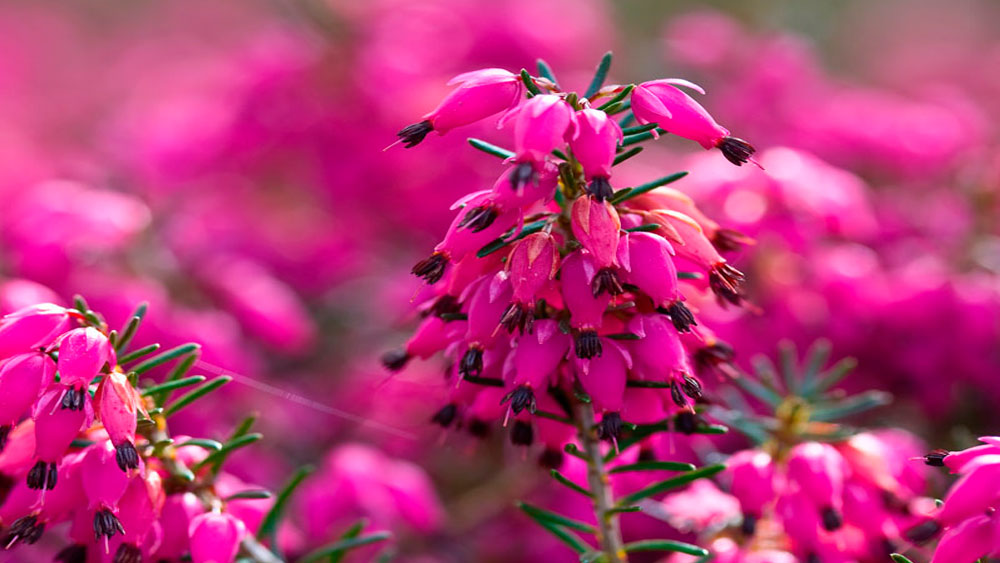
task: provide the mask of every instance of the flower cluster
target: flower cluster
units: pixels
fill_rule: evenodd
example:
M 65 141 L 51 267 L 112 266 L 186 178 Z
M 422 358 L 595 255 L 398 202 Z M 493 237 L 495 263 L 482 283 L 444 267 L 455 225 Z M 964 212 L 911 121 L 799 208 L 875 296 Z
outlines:
M 493 420 L 513 418 L 512 442 L 528 446 L 537 438 L 558 453 L 571 431 L 545 416 L 565 409 L 567 396 L 582 390 L 600 414 L 599 436 L 614 442 L 621 434 L 624 422 L 651 423 L 677 417 L 682 430 L 695 427 L 695 403 L 703 393 L 692 363 L 692 355 L 709 363 L 732 352 L 697 322 L 695 304 L 713 292 L 721 302 L 741 305 L 743 275 L 720 254 L 748 241 L 738 233 L 718 226 L 678 190 L 661 187 L 685 176 L 678 173 L 640 186 L 614 189 L 612 167 L 638 154 L 642 147 L 627 148 L 667 132 L 696 141 L 706 148 L 718 148 L 737 166 L 750 160 L 753 148 L 734 137 L 678 86 L 701 90 L 684 80 L 666 79 L 635 85 L 601 87 L 610 60 L 607 56 L 585 96 L 563 90 L 544 64 L 541 78 L 492 68 L 464 74 L 453 81 L 460 85 L 420 122 L 402 129 L 398 137 L 410 148 L 432 131 L 441 133 L 503 112 L 499 125 L 513 134 L 513 152 L 470 138 L 473 146 L 505 159 L 505 168 L 492 187 L 466 195 L 453 206 L 457 212 L 444 238 L 431 255 L 414 266 L 413 273 L 424 280 L 421 324 L 402 350 L 389 353 L 383 359 L 390 369 L 400 369 L 413 357 L 428 358 L 442 351 L 450 360 L 451 401 L 433 417 L 441 426 L 463 425 L 474 433 L 483 432 Z M 632 113 L 619 122 L 612 115 L 630 109 Z M 633 117 L 642 125 L 626 127 Z
M 908 533 L 911 539 L 922 542 L 943 531 L 931 563 L 972 563 L 982 558 L 1000 556 L 1000 518 L 997 514 L 1000 502 L 1000 437 L 988 436 L 979 438 L 982 444 L 960 451 L 952 452 L 937 450 L 923 456 L 927 465 L 943 467 L 960 476 L 948 492 L 932 519 L 911 528 Z
M 223 376 L 206 382 L 203 376 L 184 377 L 198 359 L 198 347 L 190 344 L 150 356 L 159 346 L 153 345 L 127 351 L 145 313 L 143 305 L 121 331 L 113 330 L 79 298 L 74 309 L 47 303 L 29 306 L 5 316 L 0 323 L 0 454 L 2 543 L 6 549 L 37 542 L 49 526 L 67 522 L 69 545 L 56 555 L 56 560 L 68 563 L 97 560 L 127 563 L 188 557 L 195 563 L 232 562 L 240 550 L 266 549 L 252 538 L 275 527 L 275 523 L 265 524 L 272 508 L 267 491 L 254 489 L 221 469 L 228 454 L 261 438 L 249 432 L 251 417 L 225 443 L 168 434 L 167 418 L 231 379 Z M 138 376 L 177 360 L 163 383 L 139 387 Z M 188 393 L 168 402 L 174 390 L 200 384 Z

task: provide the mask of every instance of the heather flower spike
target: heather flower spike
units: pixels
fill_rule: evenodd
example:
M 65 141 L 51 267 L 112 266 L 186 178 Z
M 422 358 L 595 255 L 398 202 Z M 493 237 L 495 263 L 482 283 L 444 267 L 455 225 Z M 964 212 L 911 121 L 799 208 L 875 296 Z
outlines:
M 662 79 L 639 84 L 631 93 L 632 109 L 637 121 L 641 124 L 654 123 L 669 133 L 698 142 L 706 149 L 718 148 L 729 161 L 738 166 L 748 162 L 753 162 L 751 157 L 755 152 L 754 147 L 747 142 L 729 135 L 729 130 L 719 125 L 705 108 L 677 86 L 683 86 L 704 95 L 704 90 L 699 86 L 683 79 Z
M 452 129 L 477 122 L 511 107 L 516 101 L 522 90 L 522 84 L 519 76 L 502 69 L 491 68 L 460 74 L 449 81 L 448 85 L 459 85 L 435 109 L 424 116 L 423 120 L 403 128 L 397 135 L 407 149 L 419 144 L 431 130 L 443 134 Z
M 626 110 L 626 98 L 635 86 L 604 86 L 612 56 L 604 56 L 585 95 L 561 90 L 546 64 L 541 78 L 520 72 L 528 93 L 499 122 L 510 133 L 513 150 L 474 139 L 469 144 L 507 163 L 491 189 L 469 193 L 455 204 L 457 216 L 432 255 L 413 268 L 413 273 L 433 286 L 421 288 L 426 300 L 417 307 L 425 317 L 403 348 L 382 357 L 388 369 L 401 370 L 411 357 L 447 356 L 448 399 L 426 417 L 443 428 L 463 428 L 479 438 L 488 434 L 493 423 L 503 423 L 513 444 L 536 452 L 542 443 L 539 464 L 556 470 L 556 477 L 563 485 L 574 479 L 560 473 L 575 466 L 579 477 L 593 494 L 599 549 L 590 559 L 621 563 L 627 551 L 618 528 L 618 511 L 636 509 L 643 496 L 624 497 L 615 504 L 607 462 L 637 446 L 648 456 L 659 432 L 699 433 L 724 431 L 711 423 L 703 404 L 707 392 L 692 365 L 693 356 L 721 364 L 732 357 L 685 305 L 689 297 L 701 299 L 710 289 L 734 304 L 743 304 L 742 274 L 728 264 L 696 221 L 715 234 L 726 229 L 691 205 L 681 206 L 656 194 L 656 188 L 684 177 L 682 172 L 631 188 L 613 190 L 610 179 L 624 146 L 648 140 L 642 135 L 626 136 L 613 114 Z M 675 257 L 692 263 L 711 284 L 689 282 L 677 272 Z M 714 466 L 690 479 L 722 471 Z M 682 215 L 679 208 L 697 214 L 697 219 Z M 538 519 L 550 530 L 551 520 Z

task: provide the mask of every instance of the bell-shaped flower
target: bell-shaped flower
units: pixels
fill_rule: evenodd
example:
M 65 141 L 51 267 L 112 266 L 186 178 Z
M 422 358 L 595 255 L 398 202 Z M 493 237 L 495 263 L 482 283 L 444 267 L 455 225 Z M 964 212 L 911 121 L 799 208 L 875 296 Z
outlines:
M 88 509 L 93 512 L 93 529 L 95 537 L 104 541 L 106 546 L 108 540 L 117 534 L 124 534 L 124 529 L 117 515 L 118 503 L 129 484 L 129 477 L 117 467 L 114 446 L 108 441 L 103 441 L 88 447 L 81 463 L 81 476 L 88 503 Z
M 135 446 L 135 436 L 137 424 L 137 415 L 141 407 L 141 398 L 124 373 L 116 369 L 105 375 L 95 394 L 96 414 L 106 430 L 111 441 L 115 448 L 117 465 L 125 472 L 139 467 L 139 456 Z
M 1000 489 L 997 485 L 1000 481 L 1000 455 L 992 454 L 980 456 L 966 465 L 963 469 L 963 474 L 953 485 L 944 499 L 944 503 L 936 517 L 937 522 L 947 527 L 978 514 L 983 514 L 989 507 L 996 507 L 1000 497 Z
M 65 409 L 82 410 L 85 402 L 91 399 L 87 390 L 91 382 L 106 366 L 113 367 L 116 362 L 114 350 L 105 334 L 92 327 L 82 327 L 68 332 L 61 336 L 57 342 L 59 350 L 58 369 L 61 383 L 68 388 L 60 406 Z
M 529 182 L 534 183 L 543 164 L 551 152 L 566 143 L 566 136 L 573 119 L 573 110 L 559 95 L 545 94 L 532 97 L 507 114 L 501 122 L 504 127 L 513 122 L 514 160 L 517 164 L 510 176 L 511 186 L 517 190 Z
M 570 344 L 570 337 L 560 331 L 557 321 L 548 319 L 536 321 L 533 333 L 524 334 L 518 340 L 517 347 L 509 357 L 505 370 L 510 376 L 504 379 L 510 381 L 509 386 L 510 390 L 504 398 L 505 402 L 509 401 L 512 410 L 516 415 L 526 408 L 533 413 L 536 407 L 536 399 L 539 393 L 545 393 L 549 386 L 555 382 L 555 377 L 558 366 L 568 353 Z
M 11 313 L 0 319 L 0 358 L 5 358 L 15 354 L 27 352 L 38 348 L 47 346 L 60 334 L 68 328 L 70 317 L 68 312 L 65 308 L 49 303 L 44 303 L 27 307 Z
M 598 431 L 601 438 L 615 440 L 620 434 L 622 423 L 620 415 L 624 405 L 624 397 L 628 371 L 632 366 L 631 356 L 622 346 L 613 340 L 603 339 L 602 346 L 603 354 L 590 359 L 575 359 L 575 372 L 578 380 L 583 388 L 591 398 L 596 409 L 603 414 Z
M 502 315 L 500 322 L 509 332 L 530 330 L 534 319 L 535 300 L 542 290 L 555 276 L 559 268 L 559 250 L 555 238 L 547 232 L 540 232 L 529 235 L 514 245 L 508 257 L 505 271 L 513 290 L 512 301 Z
M 755 150 L 748 142 L 730 136 L 728 130 L 717 123 L 706 109 L 676 86 L 683 86 L 704 94 L 704 90 L 695 84 L 682 79 L 662 79 L 639 84 L 631 93 L 631 108 L 639 124 L 655 123 L 672 134 L 698 142 L 705 149 L 719 148 L 727 159 L 734 164 L 739 165 L 749 161 Z
M 510 301 L 512 293 L 510 282 L 499 276 L 484 276 L 470 291 L 468 301 L 466 343 L 468 348 L 460 360 L 459 369 L 462 376 L 481 376 L 483 369 L 483 354 L 485 349 L 491 347 L 497 340 L 499 322 Z
M 36 489 L 53 489 L 57 482 L 57 463 L 61 459 L 80 430 L 89 426 L 93 418 L 93 413 L 88 402 L 82 410 L 60 408 L 65 389 L 62 385 L 53 385 L 43 393 L 33 407 L 32 416 L 34 422 L 36 463 L 28 473 L 27 480 L 29 487 Z
M 574 235 L 580 243 L 592 256 L 597 269 L 591 283 L 592 292 L 596 296 L 606 292 L 614 296 L 624 292 L 615 269 L 620 238 L 621 222 L 616 209 L 608 201 L 600 202 L 591 197 L 580 197 L 574 203 L 571 210 L 571 227 Z
M 433 131 L 443 134 L 452 129 L 477 122 L 511 107 L 516 103 L 522 90 L 522 83 L 519 76 L 503 69 L 495 68 L 488 68 L 461 74 L 451 79 L 447 85 L 459 85 L 435 109 L 424 116 L 422 121 L 405 127 L 397 135 L 406 148 L 410 148 L 421 142 L 427 134 Z
M 973 563 L 988 555 L 996 555 L 1000 548 L 1000 516 L 993 514 L 972 516 L 946 531 L 942 536 L 935 550 L 931 563 Z
M 578 357 L 585 359 L 600 355 L 601 349 L 597 331 L 601 328 L 604 314 L 610 302 L 611 296 L 608 292 L 600 292 L 596 296 L 591 286 L 597 272 L 593 254 L 579 250 L 568 255 L 562 264 L 560 279 L 561 293 L 566 306 L 571 313 L 570 324 L 576 330 L 575 343 L 575 350 Z
M 601 202 L 614 194 L 609 180 L 618 145 L 623 137 L 621 128 L 616 121 L 603 111 L 590 108 L 573 113 L 573 126 L 569 142 L 574 156 L 582 167 L 588 182 L 587 191 Z
M 731 493 L 739 500 L 743 513 L 744 520 L 742 528 L 745 534 L 749 536 L 753 535 L 756 523 L 763 514 L 764 508 L 775 499 L 775 472 L 773 460 L 769 454 L 763 451 L 750 449 L 738 452 L 732 455 L 727 462 L 727 471 L 731 479 L 730 486 Z
M 518 173 L 518 165 L 508 167 L 495 182 L 491 190 L 490 202 L 502 210 L 515 209 L 527 210 L 536 203 L 549 201 L 553 198 L 558 185 L 559 173 L 558 167 L 551 162 L 546 161 L 537 165 L 535 169 L 535 182 L 519 183 L 512 177 Z
M 686 351 L 674 326 L 666 316 L 655 313 L 635 315 L 628 323 L 629 332 L 638 335 L 640 339 L 629 342 L 636 364 L 636 375 L 641 379 L 674 383 L 686 394 L 690 391 L 696 394 L 692 384 L 685 385 L 686 377 L 691 378 L 693 373 Z
M 198 515 L 203 513 L 204 507 L 202 502 L 192 492 L 181 492 L 166 496 L 159 520 L 159 525 L 162 535 L 154 560 L 172 560 L 180 557 L 189 550 L 190 543 L 189 536 L 189 527 L 192 520 Z
M 816 442 L 806 442 L 796 446 L 790 451 L 787 462 L 787 478 L 808 498 L 812 501 L 820 512 L 825 529 L 832 531 L 840 528 L 843 524 L 841 514 L 843 489 L 847 467 L 844 459 L 836 449 L 828 444 Z
M 620 254 L 620 263 L 624 281 L 636 286 L 651 299 L 656 307 L 665 307 L 676 329 L 680 332 L 689 332 L 691 326 L 697 324 L 691 311 L 682 303 L 683 297 L 680 291 L 677 270 L 672 258 L 674 251 L 668 240 L 654 234 L 642 232 L 632 232 L 623 237 L 626 242 L 626 252 Z
M 16 355 L 0 363 L 0 453 L 4 450 L 9 435 L 14 425 L 36 400 L 41 389 L 46 388 L 52 383 L 56 368 L 55 362 L 47 355 L 37 352 Z
M 118 515 L 124 528 L 120 544 L 116 550 L 115 561 L 142 561 L 149 554 L 147 541 L 149 534 L 154 533 L 154 526 L 160 517 L 166 496 L 160 474 L 155 471 L 149 471 L 142 475 L 137 475 L 131 479 L 118 504 L 119 508 Z M 221 559 L 218 561 L 229 561 L 232 559 Z
M 189 534 L 192 563 L 222 563 L 234 560 L 246 531 L 244 523 L 233 515 L 225 512 L 211 512 L 198 515 L 191 520 L 189 528 Z

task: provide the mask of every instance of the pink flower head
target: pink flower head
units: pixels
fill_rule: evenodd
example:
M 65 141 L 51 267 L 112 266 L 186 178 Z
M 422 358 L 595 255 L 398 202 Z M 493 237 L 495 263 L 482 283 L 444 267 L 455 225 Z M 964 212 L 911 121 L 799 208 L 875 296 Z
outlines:
M 541 291 L 555 276 L 559 268 L 559 251 L 554 237 L 545 231 L 529 235 L 514 245 L 506 264 L 506 272 L 513 289 L 513 300 L 501 317 L 500 323 L 511 333 L 517 328 L 523 333 L 527 327 L 530 332 L 534 317 L 535 300 Z
M 613 340 L 605 339 L 602 343 L 602 353 L 594 358 L 575 360 L 575 373 L 582 387 L 591 397 L 596 408 L 605 413 L 599 428 L 599 434 L 602 439 L 616 439 L 620 433 L 622 423 L 620 413 L 623 407 L 628 370 L 632 367 L 631 357 L 623 347 Z
M 0 362 L 0 453 L 5 449 L 9 434 L 14 425 L 36 400 L 40 390 L 50 385 L 56 370 L 55 362 L 45 354 L 35 352 L 17 355 Z
M 191 521 L 204 511 L 202 503 L 192 492 L 184 492 L 167 496 L 162 509 L 159 522 L 162 533 L 162 538 L 153 560 L 178 558 L 189 550 L 190 541 L 189 536 L 189 529 Z
M 443 134 L 452 129 L 477 122 L 511 107 L 517 102 L 522 90 L 522 83 L 519 76 L 506 70 L 495 68 L 487 68 L 458 75 L 448 82 L 449 86 L 459 84 L 435 109 L 424 116 L 423 121 L 405 127 L 397 135 L 406 148 L 410 148 L 421 142 L 427 134 L 433 131 Z
M 947 527 L 986 511 L 1000 502 L 1000 489 L 997 485 L 1000 481 L 1000 455 L 991 454 L 978 457 L 963 467 L 963 475 L 955 482 L 944 499 L 944 503 L 936 518 L 939 523 Z
M 115 561 L 141 561 L 148 555 L 149 545 L 147 544 L 148 536 L 155 531 L 154 527 L 160 516 L 165 499 L 165 493 L 160 474 L 150 470 L 143 475 L 137 475 L 131 479 L 118 504 L 119 510 L 118 515 L 124 528 L 122 542 L 116 550 Z M 230 561 L 231 559 L 218 561 Z
M 1000 517 L 995 512 L 985 515 L 976 515 L 964 520 L 944 533 L 934 553 L 931 563 L 974 563 L 982 557 L 989 555 L 996 555 L 1000 550 Z
M 195 563 L 227 563 L 234 560 L 246 533 L 246 527 L 240 519 L 227 512 L 206 512 L 193 518 L 187 532 L 191 543 L 191 560 Z
M 69 312 L 64 308 L 53 304 L 46 303 L 27 307 L 4 316 L 0 322 L 0 359 L 19 353 L 27 352 L 33 349 L 46 346 L 51 343 L 54 338 L 65 330 L 69 322 Z
M 88 426 L 92 420 L 93 415 L 89 402 L 81 409 L 61 409 L 62 398 L 66 389 L 60 385 L 53 385 L 41 395 L 33 407 L 32 417 L 35 422 L 35 455 L 38 461 L 28 473 L 27 480 L 29 487 L 36 489 L 51 489 L 55 487 L 57 479 L 56 465 L 80 430 Z
M 775 499 L 774 479 L 775 475 L 773 460 L 770 455 L 760 450 L 743 450 L 732 455 L 727 462 L 728 470 L 731 477 L 730 491 L 739 500 L 744 516 L 743 531 L 749 531 L 751 536 L 755 522 L 763 515 L 764 508 Z
M 611 296 L 608 292 L 601 292 L 596 295 L 592 288 L 592 283 L 596 276 L 597 270 L 592 253 L 579 250 L 568 255 L 563 262 L 560 281 L 562 296 L 571 315 L 570 325 L 578 331 L 575 338 L 575 349 L 577 357 L 585 359 L 601 354 L 601 347 L 597 332 L 601 327 L 604 314 L 610 302 Z
M 591 283 L 591 288 L 595 297 L 605 292 L 615 296 L 624 292 L 615 269 L 621 229 L 621 221 L 615 208 L 608 201 L 600 202 L 591 197 L 580 197 L 574 203 L 571 210 L 571 225 L 573 234 L 587 251 L 592 255 L 597 269 Z
M 536 322 L 532 333 L 524 334 L 520 337 L 512 356 L 512 361 L 508 362 L 506 370 L 513 374 L 509 379 L 513 388 L 503 399 L 511 401 L 511 410 L 516 414 L 527 408 L 534 413 L 536 405 L 536 391 L 545 392 L 554 381 L 558 366 L 568 353 L 570 342 L 570 337 L 560 331 L 557 320 L 545 319 Z
M 483 354 L 485 349 L 491 347 L 497 340 L 498 324 L 511 299 L 512 292 L 509 282 L 497 276 L 484 276 L 472 290 L 468 302 L 468 319 L 466 337 L 468 349 L 460 361 L 459 369 L 462 376 L 481 376 L 483 369 Z
M 519 182 L 513 177 L 518 171 L 518 165 L 510 166 L 501 174 L 492 187 L 490 200 L 492 204 L 502 209 L 512 209 L 516 208 L 527 209 L 534 204 L 551 200 L 558 185 L 558 167 L 552 163 L 547 161 L 536 167 L 535 182 Z
M 672 258 L 674 251 L 669 242 L 662 237 L 650 233 L 634 232 L 626 235 L 626 252 L 622 253 L 620 259 L 625 281 L 634 285 L 652 299 L 654 306 L 666 308 L 672 321 L 679 332 L 689 332 L 691 326 L 697 324 L 693 315 L 682 302 L 683 298 L 679 286 L 677 270 Z
M 588 191 L 600 201 L 609 198 L 614 194 L 609 180 L 618 145 L 623 139 L 622 131 L 617 122 L 603 111 L 589 108 L 573 113 L 573 126 L 570 143 L 573 154 L 583 168 L 584 173 L 589 180 Z
M 512 121 L 514 130 L 514 161 L 518 163 L 510 177 L 512 187 L 518 189 L 530 182 L 537 182 L 537 175 L 550 153 L 566 142 L 566 135 L 573 120 L 573 109 L 559 96 L 551 94 L 534 96 L 521 104 L 501 121 L 501 125 L 505 126 Z
M 81 476 L 88 503 L 88 508 L 93 511 L 93 527 L 95 536 L 102 539 L 106 542 L 117 534 L 124 534 L 124 529 L 117 515 L 119 501 L 129 484 L 129 477 L 116 467 L 115 450 L 111 442 L 103 441 L 88 447 L 81 463 Z
M 831 531 L 838 529 L 842 526 L 842 501 L 846 464 L 840 453 L 830 445 L 817 442 L 807 442 L 795 446 L 789 454 L 787 465 L 787 474 L 789 481 L 795 484 L 799 491 L 812 501 L 821 514 L 824 528 Z
M 683 532 L 698 532 L 722 529 L 739 516 L 740 505 L 736 498 L 723 492 L 709 479 L 702 479 L 696 481 L 683 491 L 667 495 L 660 504 L 667 515 L 672 526 Z
M 742 140 L 729 136 L 729 131 L 717 123 L 707 111 L 690 96 L 676 86 L 683 86 L 704 94 L 704 90 L 699 86 L 683 79 L 662 79 L 639 84 L 631 94 L 632 109 L 637 121 L 642 124 L 653 123 L 675 135 L 698 142 L 706 149 L 719 148 L 730 162 L 739 166 L 749 161 L 755 150 L 750 144 Z
M 115 367 L 115 353 L 106 335 L 92 327 L 82 327 L 68 332 L 61 336 L 57 342 L 59 350 L 58 369 L 62 384 L 68 388 L 60 407 L 75 410 L 81 410 L 85 402 L 90 400 L 87 390 L 92 379 L 98 375 L 106 366 Z
M 95 394 L 96 413 L 105 428 L 116 451 L 116 461 L 123 472 L 139 467 L 139 457 L 134 445 L 137 422 L 137 416 L 141 403 L 141 399 L 137 391 L 130 383 L 126 375 L 118 370 L 112 370 L 110 374 L 105 375 Z
M 701 396 L 701 385 L 694 376 L 687 353 L 673 324 L 665 315 L 654 313 L 635 316 L 628 324 L 628 331 L 641 337 L 629 343 L 636 363 L 636 374 L 641 379 L 666 382 L 671 384 L 671 396 L 680 408 L 685 408 L 688 404 L 684 396 L 696 399 Z

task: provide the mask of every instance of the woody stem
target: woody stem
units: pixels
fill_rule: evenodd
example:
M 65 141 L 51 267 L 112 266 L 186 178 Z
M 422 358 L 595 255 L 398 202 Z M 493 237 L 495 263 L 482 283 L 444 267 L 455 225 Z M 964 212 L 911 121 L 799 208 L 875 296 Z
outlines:
M 597 540 L 608 563 L 625 563 L 627 559 L 621 534 L 618 514 L 612 511 L 614 500 L 609 477 L 606 470 L 595 423 L 594 411 L 591 404 L 581 402 L 575 406 L 575 414 L 581 445 L 588 459 L 588 468 L 587 473 L 589 488 L 593 494 L 594 511 L 597 523 Z

